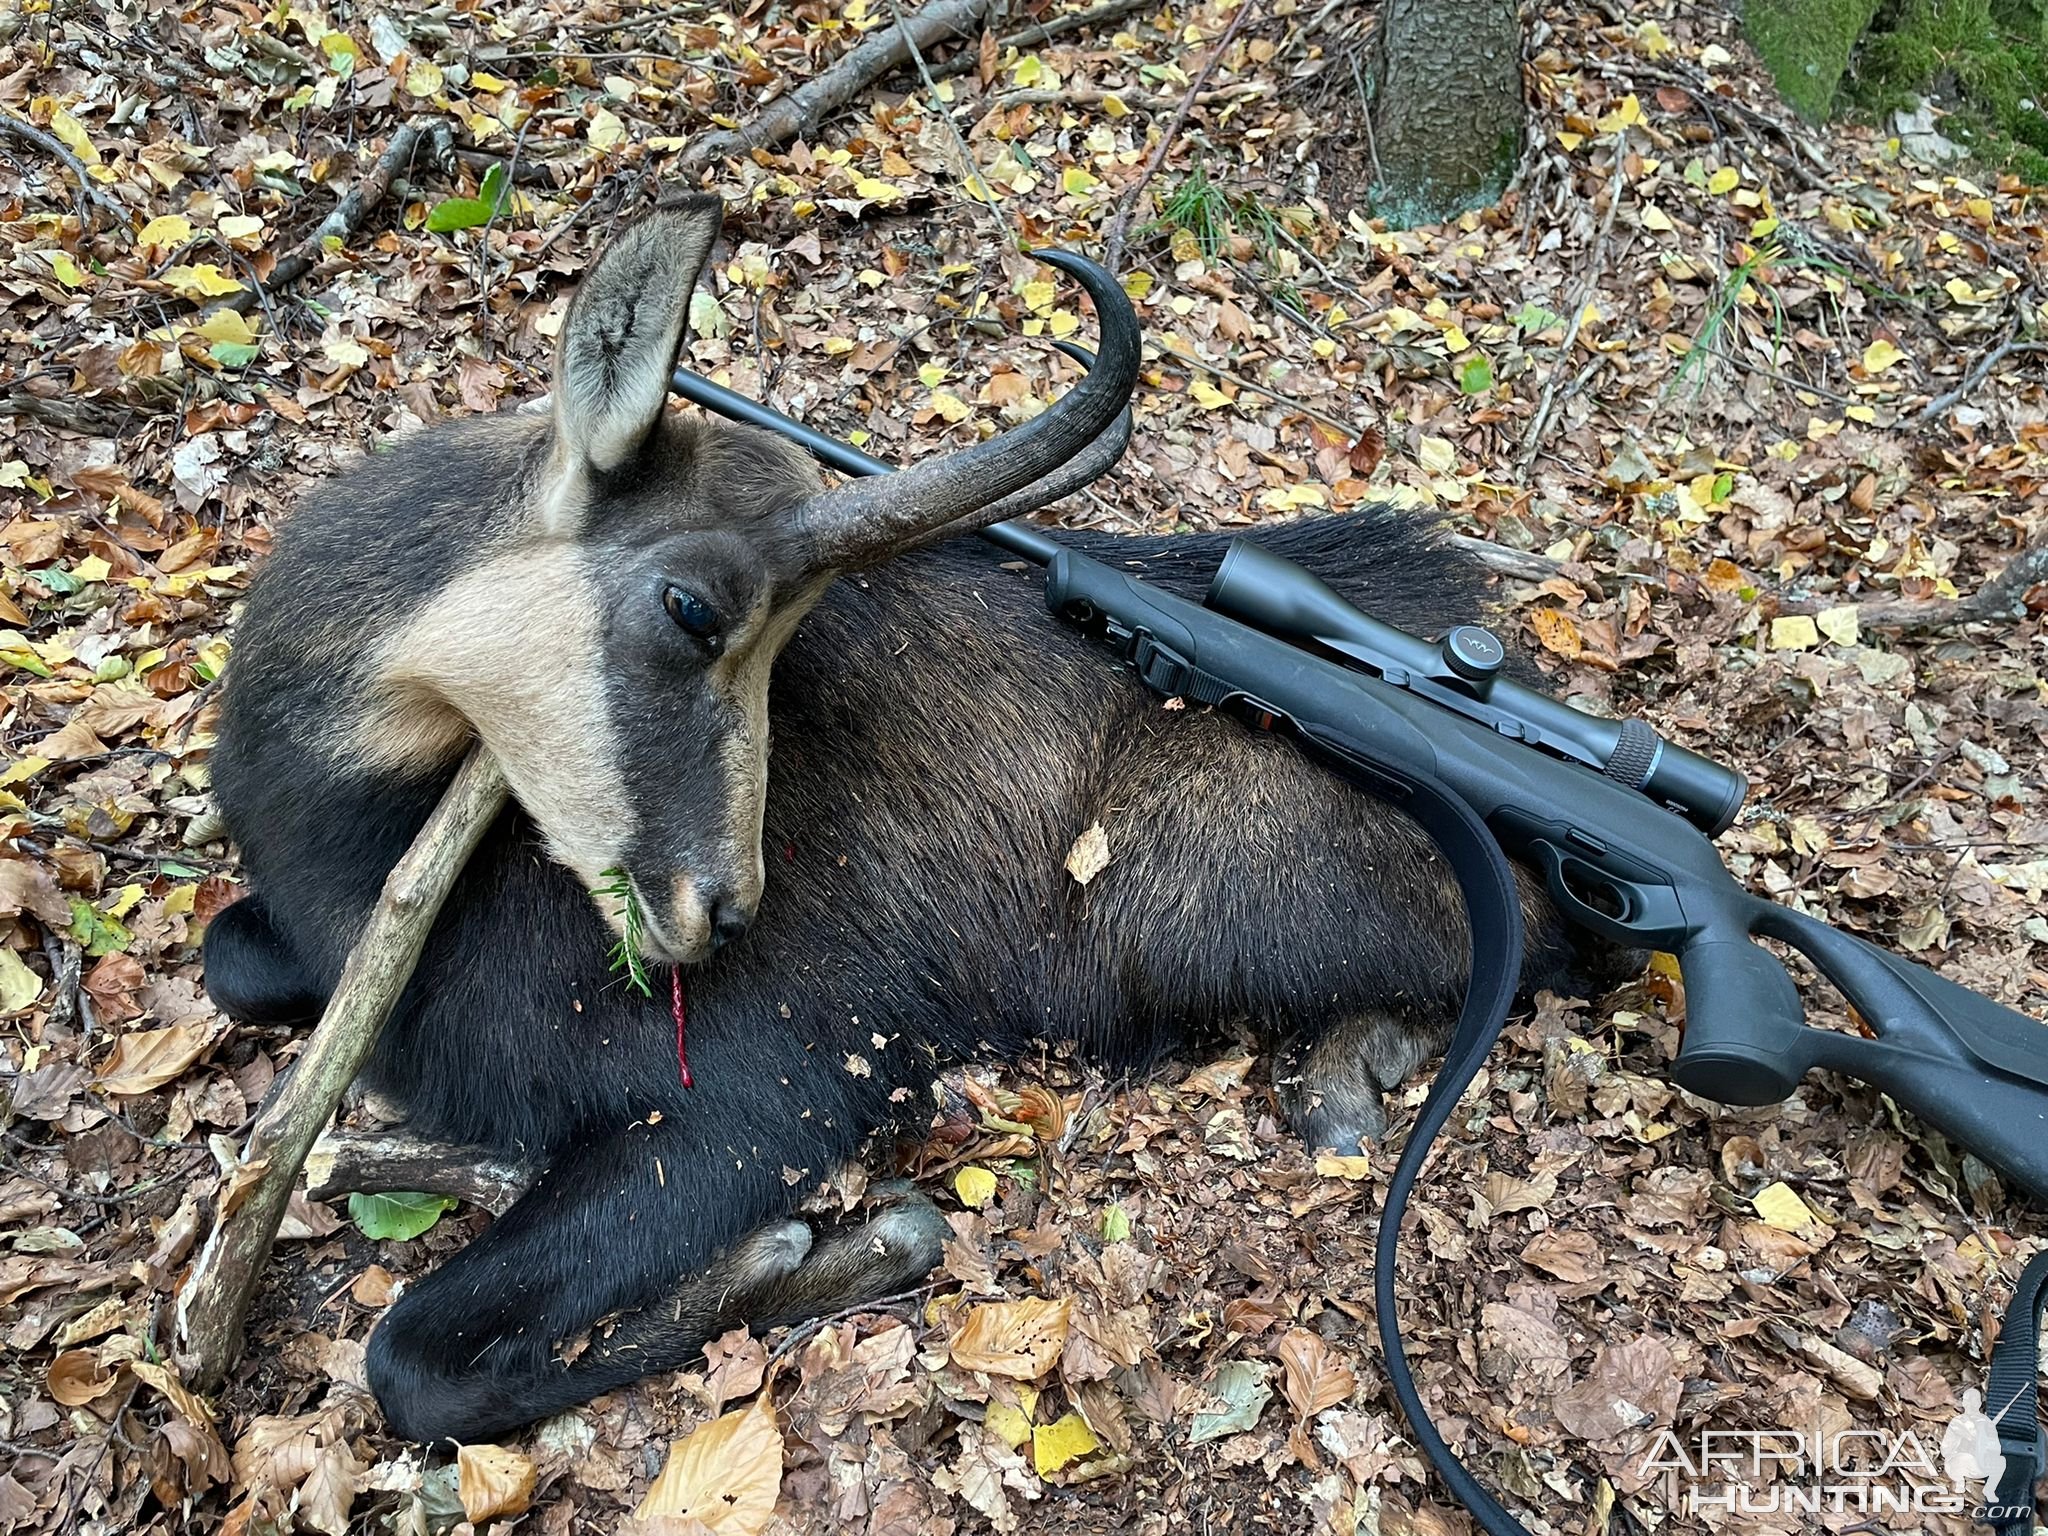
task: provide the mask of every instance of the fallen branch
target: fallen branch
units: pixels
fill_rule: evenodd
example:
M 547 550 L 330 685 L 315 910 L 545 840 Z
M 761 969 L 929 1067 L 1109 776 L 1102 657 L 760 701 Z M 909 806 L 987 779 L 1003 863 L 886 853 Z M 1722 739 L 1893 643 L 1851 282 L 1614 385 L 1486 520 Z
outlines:
M 310 273 L 327 253 L 328 240 L 344 242 L 357 233 L 370 213 L 383 203 L 399 170 L 411 163 L 424 142 L 438 167 L 449 169 L 455 162 L 452 127 L 446 121 L 406 125 L 398 129 L 373 165 L 308 236 L 277 260 L 262 286 L 248 286 L 211 307 L 209 313 L 230 309 L 243 314 Z
M 94 228 L 89 209 L 96 207 L 108 212 L 125 231 L 129 226 L 129 214 L 121 205 L 99 189 L 92 180 L 86 167 L 71 150 L 53 135 L 8 112 L 0 111 L 0 133 L 22 144 L 30 146 L 55 159 L 66 168 L 77 182 L 76 207 L 81 229 L 89 235 Z
M 1112 0 L 1088 10 L 1057 17 L 997 38 L 996 48 L 1035 49 L 1060 36 L 1113 22 L 1135 13 L 1159 8 L 1163 0 Z M 959 55 L 932 67 L 932 75 L 938 80 L 976 71 L 980 61 L 978 51 Z
M 1915 634 L 1972 623 L 2007 622 L 2024 618 L 2029 611 L 2026 600 L 2032 589 L 2048 582 L 2048 540 L 2024 549 L 1972 594 L 1955 600 L 1895 598 L 1873 599 L 1855 605 L 1859 627 L 1895 634 Z M 1783 604 L 1784 613 L 1812 613 L 1830 605 L 1820 603 Z
M 431 817 L 391 872 L 316 1029 L 284 1084 L 257 1117 L 238 1165 L 224 1180 L 221 1214 L 179 1295 L 175 1313 L 175 1356 L 185 1383 L 202 1393 L 217 1387 L 240 1350 L 245 1317 L 301 1166 L 349 1083 L 364 1063 L 417 962 L 424 941 L 460 870 L 504 802 L 507 786 L 494 759 L 474 748 L 458 771 Z
M 1937 419 L 1958 404 L 1977 388 L 2002 361 L 2013 355 L 2039 353 L 2048 355 L 2048 342 L 2021 340 L 2019 336 L 2019 322 L 2015 321 L 2013 329 L 2007 339 L 1973 366 L 1955 388 L 1934 398 L 1913 417 L 1913 426 L 1924 426 Z
M 680 155 L 679 168 L 686 173 L 700 171 L 716 159 L 779 146 L 809 132 L 871 85 L 911 60 L 911 41 L 921 50 L 949 40 L 977 35 L 993 0 L 935 0 L 897 26 L 879 27 L 860 44 L 818 76 L 770 103 L 748 125 L 698 138 Z
M 533 1181 L 537 1171 L 525 1165 L 506 1162 L 480 1147 L 425 1140 L 410 1136 L 402 1126 L 382 1131 L 368 1132 L 333 1129 L 321 1133 L 303 1163 L 309 1198 L 321 1201 L 356 1193 L 415 1192 L 451 1196 L 498 1214 L 511 1205 Z
M 1207 88 L 1208 82 L 1244 23 L 1263 8 L 1263 0 L 1244 0 L 1193 80 L 1176 113 L 1162 133 L 1139 176 L 1119 199 L 1105 244 L 1104 265 L 1112 272 L 1119 270 L 1131 218 L 1142 195 L 1160 167 L 1172 144 L 1179 138 L 1194 107 Z
M 1614 148 L 1614 167 L 1610 180 L 1610 199 L 1591 254 L 1588 269 L 1578 291 L 1564 341 L 1516 461 L 1516 474 L 1524 477 L 1539 451 L 1557 402 L 1557 392 L 1580 331 L 1585 310 L 1591 302 L 1604 268 L 1606 248 L 1621 200 L 1625 180 L 1626 148 L 1618 136 Z

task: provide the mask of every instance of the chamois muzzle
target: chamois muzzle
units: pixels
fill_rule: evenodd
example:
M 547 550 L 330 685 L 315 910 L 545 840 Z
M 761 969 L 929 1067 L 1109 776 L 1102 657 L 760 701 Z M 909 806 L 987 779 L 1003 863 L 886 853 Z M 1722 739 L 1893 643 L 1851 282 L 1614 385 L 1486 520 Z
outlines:
M 851 481 L 812 497 L 798 513 L 808 556 L 820 570 L 849 570 L 880 561 L 941 531 L 966 532 L 1007 515 L 1001 506 L 1005 499 L 1055 473 L 1102 438 L 1127 408 L 1141 361 L 1141 330 L 1119 281 L 1098 264 L 1065 250 L 1040 251 L 1039 258 L 1074 277 L 1094 303 L 1101 331 L 1096 362 L 1080 383 L 1031 422 L 970 449 L 923 462 L 894 475 Z

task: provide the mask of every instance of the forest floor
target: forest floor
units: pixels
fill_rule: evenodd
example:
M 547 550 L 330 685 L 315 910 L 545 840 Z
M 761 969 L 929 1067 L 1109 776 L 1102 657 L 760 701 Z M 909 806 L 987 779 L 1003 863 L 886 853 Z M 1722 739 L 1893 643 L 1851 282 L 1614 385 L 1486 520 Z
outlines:
M 1389 232 L 1357 201 L 1371 146 L 1322 133 L 1361 116 L 1352 67 L 1369 14 L 1261 0 L 1214 60 L 1233 7 L 1144 4 L 1053 35 L 1069 5 L 1024 6 L 863 92 L 795 142 L 678 171 L 689 144 L 824 69 L 895 14 L 889 4 L 629 7 L 593 0 L 408 8 L 207 0 L 182 8 L 30 5 L 1 22 L 0 531 L 0 998 L 6 1074 L 0 1162 L 0 1532 L 396 1530 L 523 1528 L 686 1531 L 692 1490 L 721 1488 L 720 1533 L 1464 1531 L 1395 1409 L 1372 1328 L 1370 1251 L 1392 1157 L 1317 1162 L 1280 1126 L 1264 1059 L 1227 1040 L 1144 1082 L 1108 1082 L 1060 1053 L 974 1072 L 970 1113 L 908 1157 L 959 1233 L 926 1293 L 792 1336 L 725 1341 L 712 1368 L 656 1378 L 489 1449 L 418 1448 L 391 1437 L 362 1385 L 363 1340 L 392 1295 L 482 1228 L 464 1209 L 412 1241 L 369 1241 L 338 1207 L 296 1204 L 229 1386 L 201 1401 L 166 1366 L 170 1305 L 252 1110 L 300 1042 L 220 1017 L 201 992 L 199 935 L 237 891 L 234 857 L 208 804 L 207 756 L 237 598 L 297 491 L 384 438 L 537 395 L 575 273 L 663 179 L 713 186 L 732 211 L 686 353 L 698 368 L 888 458 L 939 451 L 1016 420 L 1052 389 L 1047 340 L 1091 327 L 1018 242 L 1101 248 L 1123 198 L 1135 197 L 1124 263 L 1149 346 L 1129 458 L 1064 521 L 1122 528 L 1230 527 L 1385 498 L 1440 512 L 1497 553 L 1504 620 L 1539 650 L 1556 688 L 1740 766 L 1756 788 L 1723 852 L 1743 881 L 2041 1017 L 2048 1010 L 2043 591 L 2012 582 L 2008 617 L 1972 599 L 2048 525 L 2048 357 L 2039 344 L 2048 194 L 1940 161 L 1939 138 L 1795 123 L 1717 3 L 1525 7 L 1533 146 L 1506 202 L 1446 226 Z M 1661 962 L 1615 997 L 1544 1000 L 1496 1052 L 1420 1188 L 1401 1316 L 1424 1392 L 1482 1479 L 1554 1532 L 1861 1529 L 1864 1516 L 1690 1512 L 1670 1459 L 1705 1429 L 1910 1432 L 1930 1456 L 1984 1370 L 1989 1329 L 2048 1226 L 1983 1167 L 1869 1090 L 1818 1077 L 1779 1107 L 1726 1111 L 1669 1086 L 1684 997 Z M 491 212 L 455 208 L 495 166 L 514 196 Z M 1155 174 L 1149 144 L 1191 105 Z

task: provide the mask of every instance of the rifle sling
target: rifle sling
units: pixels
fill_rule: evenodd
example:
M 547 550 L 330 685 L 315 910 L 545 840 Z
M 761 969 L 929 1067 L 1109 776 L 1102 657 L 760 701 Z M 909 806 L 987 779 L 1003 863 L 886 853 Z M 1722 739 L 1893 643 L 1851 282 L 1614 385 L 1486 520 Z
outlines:
M 1375 1250 L 1375 1311 L 1388 1377 L 1416 1440 L 1450 1491 L 1492 1536 L 1531 1536 L 1527 1529 L 1477 1481 L 1442 1438 L 1421 1400 L 1400 1336 L 1395 1289 L 1400 1233 L 1410 1194 L 1431 1147 L 1490 1053 L 1513 1005 L 1521 971 L 1524 933 L 1515 875 L 1497 840 L 1472 808 L 1442 783 L 1409 773 L 1393 775 L 1332 758 L 1331 766 L 1373 792 L 1395 800 L 1429 833 L 1453 871 L 1467 909 L 1472 961 L 1467 994 L 1440 1069 L 1397 1163 L 1382 1215 Z M 2003 1536 L 2030 1536 L 2034 1529 L 2035 1483 L 2048 1467 L 2048 1448 L 2039 1423 L 2037 1392 L 2041 1313 L 2048 1300 L 2048 1250 L 2028 1263 L 2006 1312 L 1986 1380 L 1986 1409 L 1998 1422 L 2005 1474 L 1976 1517 Z

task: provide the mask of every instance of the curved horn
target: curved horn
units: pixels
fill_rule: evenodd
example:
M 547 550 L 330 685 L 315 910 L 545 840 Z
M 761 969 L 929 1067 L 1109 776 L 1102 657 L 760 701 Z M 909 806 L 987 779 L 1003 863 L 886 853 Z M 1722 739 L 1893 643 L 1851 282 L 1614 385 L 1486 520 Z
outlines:
M 1000 517 L 999 504 L 1087 451 L 1125 409 L 1136 382 L 1141 353 L 1138 321 L 1118 281 L 1102 267 L 1068 251 L 1047 249 L 1039 258 L 1075 277 L 1094 302 L 1100 328 L 1100 357 L 1082 381 L 1029 424 L 965 450 L 922 462 L 896 474 L 851 481 L 811 498 L 800 511 L 800 524 L 819 568 L 846 569 L 877 561 L 939 530 L 962 531 Z

